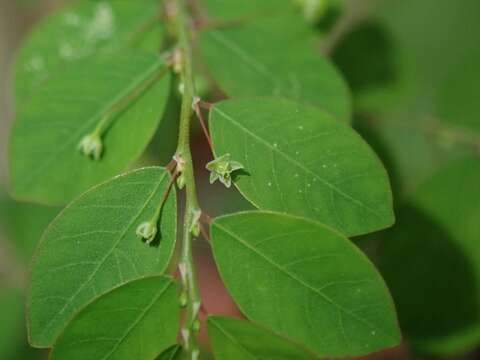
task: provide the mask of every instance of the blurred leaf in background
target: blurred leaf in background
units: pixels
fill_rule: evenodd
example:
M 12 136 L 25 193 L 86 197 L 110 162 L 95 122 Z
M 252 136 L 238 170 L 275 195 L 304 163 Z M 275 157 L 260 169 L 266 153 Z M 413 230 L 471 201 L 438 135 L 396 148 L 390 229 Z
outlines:
M 356 126 L 382 157 L 393 180 L 395 192 L 397 225 L 382 234 L 356 239 L 376 261 L 389 286 L 397 306 L 401 326 L 408 345 L 414 353 L 444 357 L 474 350 L 480 345 L 480 233 L 478 220 L 480 213 L 479 200 L 480 166 L 480 111 L 478 101 L 480 51 L 478 45 L 480 34 L 480 2 L 473 0 L 454 2 L 446 0 L 394 0 L 382 2 L 367 19 L 356 25 L 344 35 L 333 53 L 333 57 L 344 73 L 353 90 L 356 116 Z

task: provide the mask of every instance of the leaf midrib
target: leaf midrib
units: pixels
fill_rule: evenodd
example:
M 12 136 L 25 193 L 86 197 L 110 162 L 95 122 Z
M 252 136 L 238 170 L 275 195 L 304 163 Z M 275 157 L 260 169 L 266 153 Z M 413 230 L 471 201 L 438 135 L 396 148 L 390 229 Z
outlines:
M 212 317 L 208 320 L 219 330 L 226 336 L 228 340 L 229 340 L 240 348 L 248 354 L 251 355 L 254 360 L 260 360 L 256 355 L 251 353 L 250 350 L 245 347 L 228 332 L 215 320 Z
M 251 245 L 249 243 L 230 231 L 225 227 L 218 224 L 218 222 L 214 222 L 211 226 L 216 226 L 220 230 L 224 232 L 239 243 L 252 252 L 263 259 L 268 263 L 278 270 L 297 282 L 301 285 L 315 294 L 321 297 L 324 301 L 328 303 L 334 307 L 338 310 L 349 316 L 355 320 L 371 328 L 376 330 L 380 330 L 385 336 L 393 340 L 395 340 L 392 336 L 381 329 L 378 328 L 366 320 L 352 313 L 337 303 L 329 297 L 319 290 L 312 286 L 296 275 L 292 273 L 285 268 Z
M 111 248 L 107 253 L 100 261 L 97 266 L 92 272 L 90 276 L 82 283 L 74 294 L 70 296 L 68 301 L 66 301 L 64 306 L 53 316 L 45 326 L 39 336 L 41 339 L 48 329 L 49 330 L 54 322 L 58 317 L 71 303 L 74 299 L 83 289 L 95 276 L 104 263 L 112 253 L 118 245 L 125 237 L 128 232 L 142 214 L 150 202 L 157 192 L 163 182 L 164 179 L 167 174 L 163 173 L 157 184 L 152 192 L 150 193 L 145 202 L 138 212 L 133 218 L 131 222 L 126 226 L 124 231 L 120 234 L 119 239 L 115 242 Z M 47 343 L 51 343 L 48 340 Z
M 132 81 L 131 86 L 127 87 L 124 91 L 120 91 L 117 96 L 114 96 L 112 100 L 108 104 L 93 115 L 92 115 L 90 120 L 86 121 L 85 125 L 81 127 L 75 132 L 73 132 L 71 136 L 67 136 L 64 145 L 56 147 L 56 151 L 50 156 L 35 170 L 30 171 L 28 177 L 24 177 L 16 180 L 17 186 L 20 188 L 25 187 L 32 183 L 37 177 L 41 173 L 53 163 L 74 141 L 78 139 L 78 137 L 94 124 L 94 122 L 111 109 L 120 101 L 131 93 L 144 82 L 148 80 L 150 76 L 160 69 L 162 62 L 158 60 L 144 72 L 138 75 L 134 82 Z
M 135 320 L 129 327 L 122 336 L 113 347 L 110 352 L 105 355 L 101 360 L 106 360 L 110 358 L 129 334 L 131 333 L 136 326 L 145 316 L 150 310 L 153 306 L 163 295 L 167 290 L 174 282 L 170 280 L 154 297 L 154 298 L 147 306 L 139 315 Z
M 234 119 L 222 111 L 215 105 L 212 109 L 236 126 L 255 139 L 269 148 L 272 152 L 280 154 L 285 159 L 320 181 L 324 185 L 334 192 L 360 207 L 365 209 L 378 218 L 382 219 L 381 214 L 359 200 L 346 193 L 342 190 L 330 182 L 321 177 L 316 173 L 306 167 L 302 164 L 291 157 L 287 154 L 274 147 L 270 143 L 254 133 Z
M 211 37 L 219 43 L 224 45 L 228 49 L 245 61 L 242 61 L 256 72 L 266 78 L 274 87 L 278 87 L 279 83 L 273 74 L 269 72 L 267 67 L 262 63 L 258 61 L 253 57 L 249 53 L 243 49 L 237 44 L 232 41 L 227 37 L 217 30 L 213 30 L 209 32 Z

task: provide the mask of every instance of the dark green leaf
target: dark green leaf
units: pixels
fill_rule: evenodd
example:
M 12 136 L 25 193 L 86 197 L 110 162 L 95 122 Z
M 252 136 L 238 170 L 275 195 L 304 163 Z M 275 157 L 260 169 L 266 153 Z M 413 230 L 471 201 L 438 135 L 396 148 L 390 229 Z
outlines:
M 216 155 L 231 154 L 231 159 L 238 161 L 244 165 L 246 173 L 237 172 L 236 184 L 245 197 L 259 208 L 290 213 L 314 219 L 333 227 L 348 235 L 356 235 L 373 231 L 389 226 L 394 222 L 391 193 L 388 176 L 380 161 L 366 143 L 347 125 L 337 121 L 315 107 L 307 107 L 290 101 L 278 99 L 228 100 L 215 105 L 211 110 L 210 127 Z
M 302 19 L 294 14 L 278 17 L 268 17 L 264 20 L 246 25 L 205 31 L 201 36 L 200 43 L 204 58 L 213 76 L 223 90 L 231 97 L 268 96 L 282 96 L 317 106 L 330 113 L 340 120 L 350 121 L 350 100 L 347 88 L 342 78 L 328 60 L 315 52 L 314 37 L 311 29 L 306 25 L 301 23 Z
M 393 303 L 384 282 L 374 267 L 362 253 L 347 239 L 323 225 L 305 219 L 268 212 L 249 212 L 218 218 L 212 223 L 211 232 L 214 256 L 224 283 L 243 313 L 250 319 L 294 340 L 304 344 L 322 356 L 339 357 L 361 355 L 398 344 L 400 340 Z
M 208 319 L 208 333 L 216 359 L 243 360 L 261 359 L 276 360 L 311 360 L 316 358 L 316 357 L 297 345 L 285 339 L 251 323 L 237 319 L 217 316 L 210 316 Z
M 122 360 L 141 359 L 152 359 L 158 352 L 175 343 L 179 321 L 179 311 L 177 295 L 177 287 L 173 279 L 155 276 L 134 281 L 117 288 L 95 300 L 80 311 L 67 326 L 56 342 L 50 357 L 51 360 L 87 360 L 110 359 Z
M 27 318 L 31 344 L 38 347 L 49 347 L 74 312 L 98 295 L 129 280 L 152 274 L 161 274 L 167 267 L 173 252 L 176 239 L 176 202 L 173 188 L 161 212 L 158 235 L 156 241 L 150 246 L 141 241 L 136 235 L 136 229 L 140 224 L 153 218 L 167 189 L 170 176 L 166 171 L 160 168 L 144 168 L 113 179 L 85 193 L 66 208 L 46 231 L 36 251 L 32 264 Z
M 14 195 L 18 198 L 32 200 L 50 204 L 65 203 L 90 187 L 120 172 L 140 156 L 156 129 L 167 102 L 170 88 L 170 77 L 162 60 L 157 55 L 144 55 L 136 53 L 123 53 L 120 55 L 90 58 L 77 62 L 75 67 L 71 67 L 48 82 L 41 91 L 18 115 L 14 124 L 10 146 L 12 189 Z M 107 118 L 111 123 L 102 136 L 104 151 L 100 160 L 94 161 L 81 153 L 78 148 L 80 141 L 95 129 L 101 120 Z
M 478 218 L 480 213 L 480 194 L 477 187 L 480 182 L 480 168 L 477 160 L 459 163 L 439 172 L 419 188 L 399 211 L 399 221 L 397 226 L 387 234 L 380 247 L 379 257 L 380 267 L 391 290 L 398 308 L 400 322 L 405 335 L 414 349 L 420 352 L 436 355 L 454 354 L 471 350 L 480 343 L 480 255 Z
M 17 105 L 23 106 L 32 94 L 42 90 L 41 84 L 47 79 L 68 65 L 74 65 L 79 60 L 100 52 L 112 52 L 139 42 L 143 44 L 144 37 L 153 32 L 157 40 L 156 46 L 152 50 L 159 51 L 162 30 L 158 16 L 158 0 L 130 1 L 126 0 L 118 1 L 102 1 L 84 0 L 55 13 L 43 21 L 27 38 L 25 43 L 20 49 L 15 62 L 15 95 Z

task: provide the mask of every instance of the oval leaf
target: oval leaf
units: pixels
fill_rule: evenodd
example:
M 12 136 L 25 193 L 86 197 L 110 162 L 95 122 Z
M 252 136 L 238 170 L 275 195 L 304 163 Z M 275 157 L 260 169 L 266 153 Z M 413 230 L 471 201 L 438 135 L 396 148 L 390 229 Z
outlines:
M 147 275 L 163 273 L 171 259 L 176 239 L 176 201 L 173 188 L 161 212 L 158 235 L 151 247 L 140 240 L 135 233 L 137 228 L 141 223 L 151 220 L 168 188 L 170 177 L 168 172 L 160 168 L 145 168 L 121 176 L 92 189 L 70 204 L 49 227 L 45 233 L 36 251 L 32 264 L 27 319 L 31 344 L 37 347 L 49 347 L 74 312 L 100 294 L 127 281 Z
M 340 120 L 350 121 L 350 102 L 348 90 L 342 78 L 330 62 L 315 52 L 312 31 L 299 16 L 293 16 L 271 17 L 259 22 L 254 22 L 244 26 L 210 30 L 202 33 L 200 43 L 203 55 L 207 65 L 213 76 L 223 90 L 231 97 L 268 96 L 282 96 L 317 106 L 327 111 Z
M 122 53 L 121 55 L 90 58 L 79 62 L 50 81 L 42 88 L 42 92 L 32 99 L 18 115 L 13 127 L 10 147 L 12 192 L 18 198 L 53 204 L 65 203 L 90 187 L 120 172 L 141 155 L 158 125 L 168 99 L 170 87 L 169 75 L 162 60 L 156 55 L 144 55 L 137 53 Z M 107 117 L 111 123 L 102 137 L 104 151 L 100 160 L 95 161 L 84 155 L 78 149 L 80 141 L 88 134 L 92 133 L 101 121 Z
M 173 279 L 155 276 L 130 282 L 96 299 L 80 311 L 67 326 L 56 342 L 50 357 L 51 360 L 87 360 L 110 359 L 123 360 L 138 359 L 152 359 L 158 352 L 175 343 L 179 321 L 179 310 L 177 296 L 177 287 Z
M 369 260 L 347 239 L 323 225 L 304 219 L 280 214 L 261 212 L 247 212 L 216 219 L 211 226 L 212 245 L 215 259 L 225 285 L 242 311 L 248 318 L 298 342 L 302 343 L 322 356 L 335 357 L 355 356 L 397 345 L 400 339 L 393 303 L 383 280 Z
M 232 318 L 217 316 L 210 316 L 208 319 L 208 330 L 209 338 L 212 343 L 213 351 L 216 359 L 243 360 L 259 359 L 278 360 L 312 360 L 317 358 L 297 345 L 262 328 L 248 322 Z
M 144 38 L 152 32 L 156 34 L 157 39 L 155 51 L 160 47 L 161 22 L 158 17 L 158 0 L 130 1 L 102 1 L 84 0 L 55 13 L 47 18 L 27 37 L 25 42 L 19 50 L 14 67 L 15 77 L 15 96 L 17 105 L 23 106 L 34 93 L 42 90 L 41 84 L 67 66 L 73 65 L 80 60 L 92 55 L 102 52 L 112 52 L 132 45 L 141 44 Z
M 306 107 L 287 100 L 277 99 L 246 99 L 225 101 L 215 105 L 210 112 L 210 129 L 216 155 L 231 154 L 231 159 L 244 164 L 245 172 L 238 171 L 236 184 L 245 197 L 259 208 L 289 213 L 314 219 L 333 227 L 348 235 L 357 235 L 374 231 L 391 225 L 394 221 L 392 198 L 388 176 L 383 166 L 373 151 L 350 127 L 333 119 L 314 107 Z

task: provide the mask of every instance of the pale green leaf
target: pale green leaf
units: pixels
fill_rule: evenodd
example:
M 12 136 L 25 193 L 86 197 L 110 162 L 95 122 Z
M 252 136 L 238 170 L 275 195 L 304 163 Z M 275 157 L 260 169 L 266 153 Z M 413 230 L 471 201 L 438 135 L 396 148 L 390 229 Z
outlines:
M 90 190 L 70 204 L 47 229 L 37 249 L 32 262 L 27 319 L 31 344 L 38 347 L 49 347 L 65 324 L 78 309 L 100 294 L 127 281 L 147 275 L 163 273 L 171 259 L 176 239 L 176 202 L 173 188 L 161 212 L 157 239 L 149 246 L 136 236 L 136 230 L 138 225 L 153 218 L 168 187 L 170 176 L 166 171 L 160 168 L 144 168 L 116 178 Z
M 389 180 L 385 169 L 373 151 L 348 125 L 337 121 L 315 107 L 308 107 L 286 100 L 265 98 L 260 99 L 230 100 L 216 104 L 211 110 L 210 127 L 216 156 L 231 153 L 231 159 L 244 164 L 245 172 L 237 172 L 236 184 L 245 197 L 259 208 L 289 213 L 314 219 L 333 227 L 348 235 L 355 235 L 371 232 L 391 225 L 394 221 Z
M 154 276 L 133 281 L 115 289 L 99 297 L 78 312 L 56 341 L 50 357 L 51 360 L 97 360 L 101 359 L 118 360 L 151 359 L 160 351 L 175 343 L 179 324 L 179 310 L 176 284 L 172 279 L 158 276 Z
M 117 174 L 139 157 L 144 150 L 158 125 L 168 99 L 170 87 L 170 75 L 166 71 L 164 62 L 156 55 L 145 55 L 127 52 L 112 56 L 92 57 L 78 62 L 72 67 L 55 77 L 42 87 L 42 92 L 33 98 L 23 110 L 18 113 L 13 127 L 10 146 L 12 192 L 16 197 L 51 204 L 65 203 L 90 187 Z M 92 132 L 105 116 L 111 122 L 102 138 L 104 150 L 101 159 L 95 161 L 82 154 L 77 147 L 83 137 Z
M 216 359 L 220 360 L 224 359 L 235 360 L 258 360 L 262 359 L 275 360 L 311 360 L 316 358 L 315 356 L 299 346 L 286 339 L 274 334 L 271 332 L 246 321 L 237 319 L 218 316 L 210 316 L 208 319 L 208 330 L 209 338 L 212 344 L 214 354 Z
M 399 211 L 398 225 L 385 235 L 379 250 L 380 268 L 385 277 L 397 305 L 400 322 L 405 335 L 414 350 L 433 355 L 451 355 L 472 350 L 480 343 L 480 235 L 478 218 L 480 214 L 480 195 L 479 191 L 480 171 L 478 159 L 467 161 L 461 161 L 438 172 L 417 189 Z
M 43 20 L 26 39 L 18 53 L 14 67 L 15 77 L 15 94 L 17 106 L 23 106 L 33 94 L 42 90 L 41 86 L 47 79 L 56 74 L 67 66 L 75 66 L 76 62 L 86 57 L 103 52 L 111 52 L 138 44 L 141 48 L 148 50 L 144 43 L 152 43 L 144 38 L 153 36 L 157 38 L 155 47 L 150 49 L 158 52 L 163 31 L 158 14 L 159 5 L 157 0 L 130 1 L 131 0 L 102 1 L 84 0 L 68 6 Z
M 330 113 L 340 120 L 350 121 L 350 99 L 348 90 L 343 80 L 333 65 L 316 50 L 313 33 L 307 24 L 302 24 L 302 19 L 294 14 L 288 16 L 268 17 L 261 21 L 249 23 L 242 26 L 235 26 L 204 31 L 199 39 L 202 53 L 209 70 L 222 89 L 232 98 L 255 96 L 282 96 L 317 106 Z
M 215 219 L 211 226 L 211 233 L 214 256 L 224 283 L 243 313 L 251 320 L 306 346 L 322 356 L 335 357 L 355 356 L 398 345 L 400 338 L 393 303 L 383 280 L 369 260 L 346 238 L 321 224 L 292 216 L 266 212 L 246 212 Z

